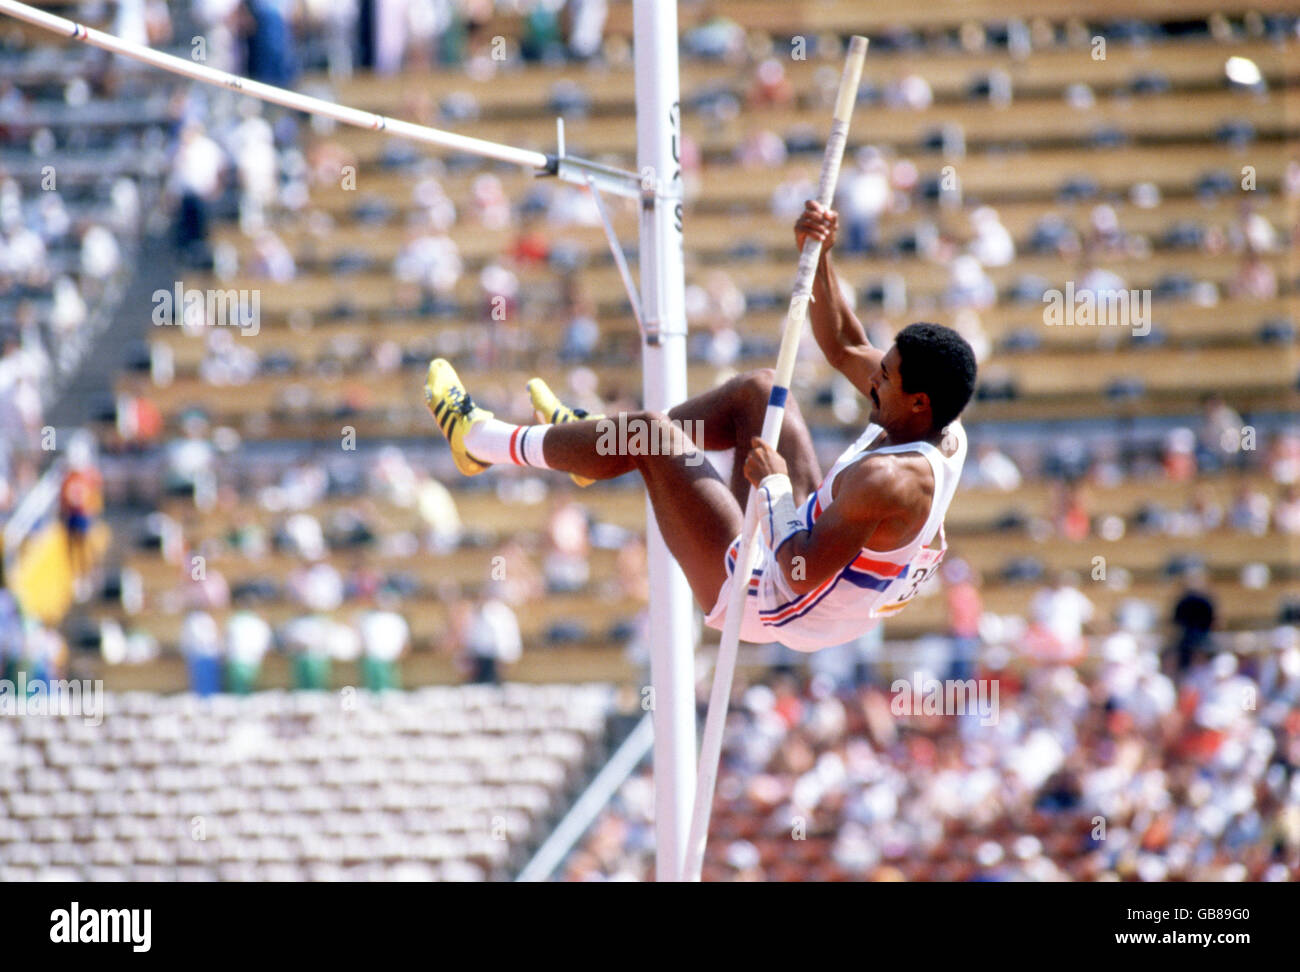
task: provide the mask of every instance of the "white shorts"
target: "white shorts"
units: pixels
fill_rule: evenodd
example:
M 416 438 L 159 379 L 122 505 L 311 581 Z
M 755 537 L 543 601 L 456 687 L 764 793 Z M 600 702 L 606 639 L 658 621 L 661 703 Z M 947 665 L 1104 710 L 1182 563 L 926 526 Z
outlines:
M 786 629 L 778 629 L 763 622 L 759 615 L 762 599 L 758 577 L 752 575 L 739 635 L 741 641 L 756 644 L 780 643 L 799 651 L 813 651 L 817 648 L 801 648 L 787 643 L 784 639 L 794 633 Z M 724 567 L 727 571 L 727 577 L 720 590 L 714 606 L 704 619 L 706 625 L 719 631 L 723 630 L 735 578 L 731 559 L 724 557 Z M 769 570 L 780 570 L 769 548 L 763 543 L 760 537 L 754 541 L 759 549 L 759 561 L 755 571 L 762 571 L 765 576 Z M 729 547 L 729 553 L 732 558 L 738 556 L 741 537 L 737 536 Z

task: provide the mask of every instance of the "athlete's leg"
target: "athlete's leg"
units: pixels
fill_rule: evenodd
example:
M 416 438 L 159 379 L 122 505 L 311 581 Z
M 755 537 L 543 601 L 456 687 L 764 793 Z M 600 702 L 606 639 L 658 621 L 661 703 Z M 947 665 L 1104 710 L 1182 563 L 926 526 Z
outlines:
M 704 441 L 696 443 L 709 450 L 736 449 L 730 487 L 742 508 L 747 500 L 750 485 L 744 476 L 744 464 L 750 450 L 752 438 L 760 435 L 774 376 L 773 369 L 761 369 L 736 376 L 718 387 L 686 401 L 669 411 L 669 417 L 678 422 L 690 422 L 686 429 L 694 435 L 703 428 Z M 786 400 L 786 408 L 777 450 L 787 463 L 796 503 L 802 503 L 821 482 L 820 469 L 808 430 L 795 400 L 791 397 Z
M 754 437 L 760 434 L 773 379 L 772 369 L 763 369 L 740 375 L 671 409 L 667 415 L 705 450 L 736 449 L 730 487 L 739 504 L 747 501 L 749 485 L 742 471 Z M 615 478 L 632 470 L 631 464 L 608 448 L 608 442 L 617 441 L 621 428 L 635 431 L 636 423 L 645 421 L 639 413 L 621 413 L 602 419 L 553 426 L 547 433 L 545 452 L 547 466 L 593 479 Z M 789 398 L 777 450 L 786 461 L 797 502 L 801 503 L 820 482 L 821 474 L 810 435 L 794 400 Z M 607 445 L 602 454 L 602 437 Z M 557 434 L 561 428 L 568 431 L 563 435 Z
M 671 553 L 680 565 L 700 605 L 706 612 L 712 609 L 725 578 L 725 553 L 732 540 L 742 531 L 743 511 L 731 490 L 680 426 L 661 413 L 637 412 L 612 416 L 604 421 L 624 424 L 629 430 L 645 429 L 643 442 L 656 444 L 652 449 L 625 449 L 623 454 L 601 454 L 599 422 L 575 422 L 551 427 L 545 435 L 544 452 L 547 465 L 595 479 L 610 478 L 634 470 L 642 475 L 661 532 Z
M 724 553 L 743 525 L 744 484 L 743 463 L 751 436 L 759 433 L 770 377 L 739 380 L 684 405 L 678 415 L 702 422 L 702 438 L 719 448 L 738 447 L 737 470 L 729 487 L 678 423 L 660 413 L 636 412 L 551 426 L 515 426 L 500 422 L 474 404 L 449 363 L 435 358 L 426 381 L 426 401 L 448 438 L 459 469 L 468 475 L 478 474 L 490 463 L 507 462 L 562 470 L 595 480 L 613 478 L 635 470 L 641 473 L 664 538 L 703 608 L 710 611 L 726 578 Z M 806 429 L 796 417 L 786 449 L 792 458 L 791 471 L 806 492 L 818 473 Z M 733 438 L 729 442 L 720 436 L 729 429 Z
M 676 406 L 668 413 L 702 448 L 712 450 L 734 449 L 736 457 L 729 486 L 740 504 L 746 503 L 749 485 L 742 474 L 753 436 L 760 434 L 774 375 L 770 368 L 739 375 L 720 386 Z M 796 402 L 789 400 L 777 449 L 787 463 L 796 499 L 800 503 L 820 483 L 821 475 L 811 439 Z M 630 471 L 628 463 L 604 462 L 594 464 L 580 454 L 588 450 L 584 443 L 599 442 L 600 430 L 618 426 L 599 426 L 592 422 L 584 435 L 570 439 L 574 450 L 565 449 L 546 464 L 570 472 L 579 480 L 610 478 Z M 541 379 L 533 379 L 529 386 L 535 407 L 555 425 L 578 425 L 571 411 L 559 401 Z M 610 422 L 625 422 L 628 416 L 609 415 Z M 592 477 L 587 469 L 603 474 Z

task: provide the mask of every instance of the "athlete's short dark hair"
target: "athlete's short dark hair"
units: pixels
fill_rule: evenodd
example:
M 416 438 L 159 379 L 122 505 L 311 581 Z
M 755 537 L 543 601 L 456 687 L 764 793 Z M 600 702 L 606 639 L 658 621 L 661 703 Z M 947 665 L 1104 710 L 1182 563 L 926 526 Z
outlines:
M 902 387 L 905 393 L 925 393 L 929 398 L 935 431 L 943 429 L 959 415 L 971 398 L 975 389 L 977 369 L 974 352 L 966 340 L 952 328 L 929 322 L 916 322 L 902 329 L 894 339 L 900 355 Z

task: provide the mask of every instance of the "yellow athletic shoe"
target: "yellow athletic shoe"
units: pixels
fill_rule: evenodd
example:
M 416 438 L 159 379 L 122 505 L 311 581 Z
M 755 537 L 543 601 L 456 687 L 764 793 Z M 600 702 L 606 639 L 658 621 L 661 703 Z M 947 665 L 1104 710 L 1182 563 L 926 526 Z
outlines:
M 533 378 L 527 383 L 527 387 L 536 418 L 542 424 L 563 424 L 576 421 L 605 418 L 603 415 L 589 413 L 582 409 L 572 409 L 562 403 L 542 378 Z M 570 477 L 576 485 L 583 488 L 590 485 L 595 481 L 570 472 Z
M 454 461 L 459 471 L 466 476 L 478 475 L 491 464 L 479 462 L 470 456 L 464 445 L 465 433 L 475 424 L 493 417 L 493 413 L 477 406 L 465 389 L 452 365 L 444 358 L 436 358 L 430 363 L 424 388 L 426 404 L 449 443 Z

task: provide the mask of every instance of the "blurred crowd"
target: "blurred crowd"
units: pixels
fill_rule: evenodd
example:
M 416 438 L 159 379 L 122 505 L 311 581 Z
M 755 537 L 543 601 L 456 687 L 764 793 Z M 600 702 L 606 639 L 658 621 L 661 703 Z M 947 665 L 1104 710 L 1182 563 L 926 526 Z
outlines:
M 888 679 L 841 683 L 823 674 L 807 678 L 781 672 L 738 690 L 726 731 L 705 880 L 958 880 L 1295 881 L 1300 873 L 1300 632 L 1294 625 L 1277 628 L 1268 651 L 1248 657 L 1206 652 L 1181 671 L 1165 674 L 1152 645 L 1121 631 L 1105 639 L 1099 657 L 1086 666 L 980 663 L 973 675 L 999 685 L 997 719 L 990 727 L 977 714 L 897 716 Z M 647 768 L 628 780 L 562 870 L 566 880 L 645 880 L 653 873 L 653 785 Z
M 279 467 L 256 464 L 244 479 L 216 474 L 217 453 L 194 421 L 183 447 L 171 450 L 139 547 L 155 551 L 174 573 L 172 581 L 145 580 L 128 564 L 112 584 L 129 632 L 149 617 L 183 617 L 177 646 L 191 663 L 192 685 L 208 692 L 219 684 L 217 660 L 229 667 L 238 657 L 246 675 L 224 684 L 255 685 L 262 659 L 272 650 L 292 657 L 296 684 L 306 689 L 329 686 L 331 663 L 368 659 L 393 663 L 410 646 L 453 659 L 467 681 L 498 683 L 521 656 L 523 645 L 518 616 L 556 597 L 577 593 L 644 603 L 644 557 L 641 537 L 593 515 L 566 490 L 549 495 L 543 480 L 504 476 L 496 485 L 502 505 L 546 503 L 545 535 L 503 535 L 462 523 L 456 499 L 417 456 L 386 446 L 363 465 L 309 456 Z M 460 550 L 472 553 L 476 569 L 434 577 L 420 568 L 420 557 L 446 557 Z M 559 612 L 542 636 L 551 645 L 601 636 Z M 605 578 L 592 571 L 589 556 L 597 549 L 616 552 L 617 577 Z M 414 638 L 407 620 L 433 610 L 438 621 Z M 626 643 L 638 634 L 634 616 L 609 636 Z M 189 502 L 199 506 L 212 529 L 189 517 Z M 144 661 L 158 649 L 154 648 L 118 660 Z M 184 499 L 179 507 L 163 498 Z
M 108 198 L 68 205 L 59 193 L 23 186 L 0 167 L 0 307 L 4 312 L 0 325 L 0 519 L 10 512 L 19 495 L 32 485 L 53 449 L 44 433 L 48 405 L 90 347 L 89 323 L 95 312 L 111 311 L 109 285 L 123 274 L 123 249 L 135 236 L 139 220 L 137 184 L 128 174 L 113 180 Z

